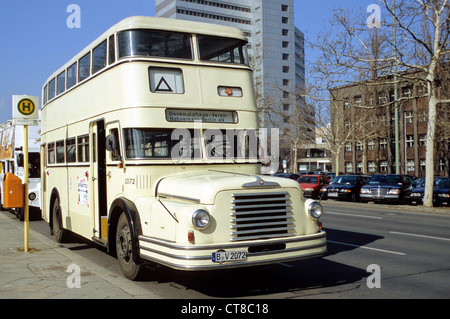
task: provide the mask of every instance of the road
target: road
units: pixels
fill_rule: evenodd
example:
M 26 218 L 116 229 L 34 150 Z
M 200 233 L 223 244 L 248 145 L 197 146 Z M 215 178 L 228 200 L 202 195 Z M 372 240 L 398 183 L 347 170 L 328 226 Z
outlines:
M 187 273 L 162 267 L 150 270 L 146 278 L 136 284 L 165 298 L 178 299 L 249 298 L 261 299 L 324 298 L 354 298 L 358 299 L 399 298 L 450 298 L 450 210 L 443 210 L 448 214 L 429 214 L 410 212 L 412 208 L 405 206 L 401 209 L 381 205 L 339 202 L 328 200 L 323 203 L 325 213 L 321 220 L 328 235 L 328 254 L 322 258 L 244 269 L 225 270 L 218 272 L 203 272 Z M 117 260 L 107 254 L 102 248 L 78 238 L 72 243 L 64 244 L 64 246 L 121 276 Z M 30 222 L 30 228 L 48 236 L 48 226 L 43 220 Z

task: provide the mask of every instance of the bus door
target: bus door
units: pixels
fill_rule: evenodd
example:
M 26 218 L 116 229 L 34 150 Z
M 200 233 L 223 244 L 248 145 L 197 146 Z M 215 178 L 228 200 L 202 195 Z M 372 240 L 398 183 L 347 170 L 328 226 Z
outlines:
M 99 239 L 106 238 L 106 231 L 102 231 L 102 219 L 106 219 L 107 215 L 107 200 L 106 193 L 107 195 L 106 172 L 106 155 L 105 140 L 106 136 L 105 131 L 105 126 L 104 119 L 91 123 L 90 130 L 90 138 L 92 142 L 92 156 L 90 156 L 90 183 L 92 191 L 90 197 L 92 217 L 93 219 L 94 232 L 93 237 Z
M 124 167 L 123 154 L 121 153 L 122 147 L 120 135 L 120 123 L 117 121 L 106 123 L 106 150 L 107 148 L 106 157 L 106 183 L 108 191 L 106 196 L 107 200 L 107 207 L 111 207 L 112 203 L 119 194 L 123 193 L 123 183 Z M 108 234 L 104 233 L 105 237 Z

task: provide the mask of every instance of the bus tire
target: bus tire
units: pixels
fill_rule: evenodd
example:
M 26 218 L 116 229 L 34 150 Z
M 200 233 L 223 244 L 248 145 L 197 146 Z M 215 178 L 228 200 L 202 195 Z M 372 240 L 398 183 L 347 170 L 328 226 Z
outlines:
M 66 240 L 67 236 L 67 230 L 64 229 L 62 223 L 62 217 L 61 210 L 58 197 L 56 198 L 53 204 L 52 209 L 52 232 L 56 241 L 59 243 L 63 243 Z
M 144 265 L 140 264 L 136 264 L 134 261 L 133 251 L 137 251 L 133 249 L 134 244 L 131 232 L 131 227 L 129 222 L 125 213 L 122 212 L 118 220 L 116 234 L 116 241 L 115 239 L 117 259 L 122 272 L 125 277 L 131 280 L 138 280 L 141 276 L 144 270 Z

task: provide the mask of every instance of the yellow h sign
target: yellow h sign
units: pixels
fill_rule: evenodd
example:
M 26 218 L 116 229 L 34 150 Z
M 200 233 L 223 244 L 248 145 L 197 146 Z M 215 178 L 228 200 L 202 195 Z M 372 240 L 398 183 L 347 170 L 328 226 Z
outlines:
M 21 100 L 20 100 L 17 106 L 19 113 L 25 116 L 28 116 L 33 114 L 35 110 L 35 106 L 34 102 L 31 99 L 25 98 Z
M 14 121 L 18 125 L 39 125 L 38 121 L 39 119 L 39 110 L 38 103 L 39 99 L 35 96 L 21 95 L 13 95 L 12 99 L 13 101 L 13 108 L 12 112 Z

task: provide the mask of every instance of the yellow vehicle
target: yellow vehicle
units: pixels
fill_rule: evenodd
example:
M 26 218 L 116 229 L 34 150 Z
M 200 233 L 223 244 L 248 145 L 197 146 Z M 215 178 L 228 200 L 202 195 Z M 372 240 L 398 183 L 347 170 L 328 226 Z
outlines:
M 136 279 L 148 261 L 183 270 L 200 270 L 257 265 L 321 256 L 326 252 L 326 236 L 318 221 L 322 211 L 320 204 L 311 200 L 304 202 L 298 183 L 285 179 L 259 175 L 261 165 L 255 154 L 257 118 L 251 71 L 246 53 L 246 39 L 239 29 L 195 22 L 149 17 L 130 17 L 116 24 L 52 75 L 43 86 L 41 163 L 43 217 L 49 223 L 56 240 L 62 241 L 69 230 L 104 246 L 118 258 L 122 271 L 127 278 Z

